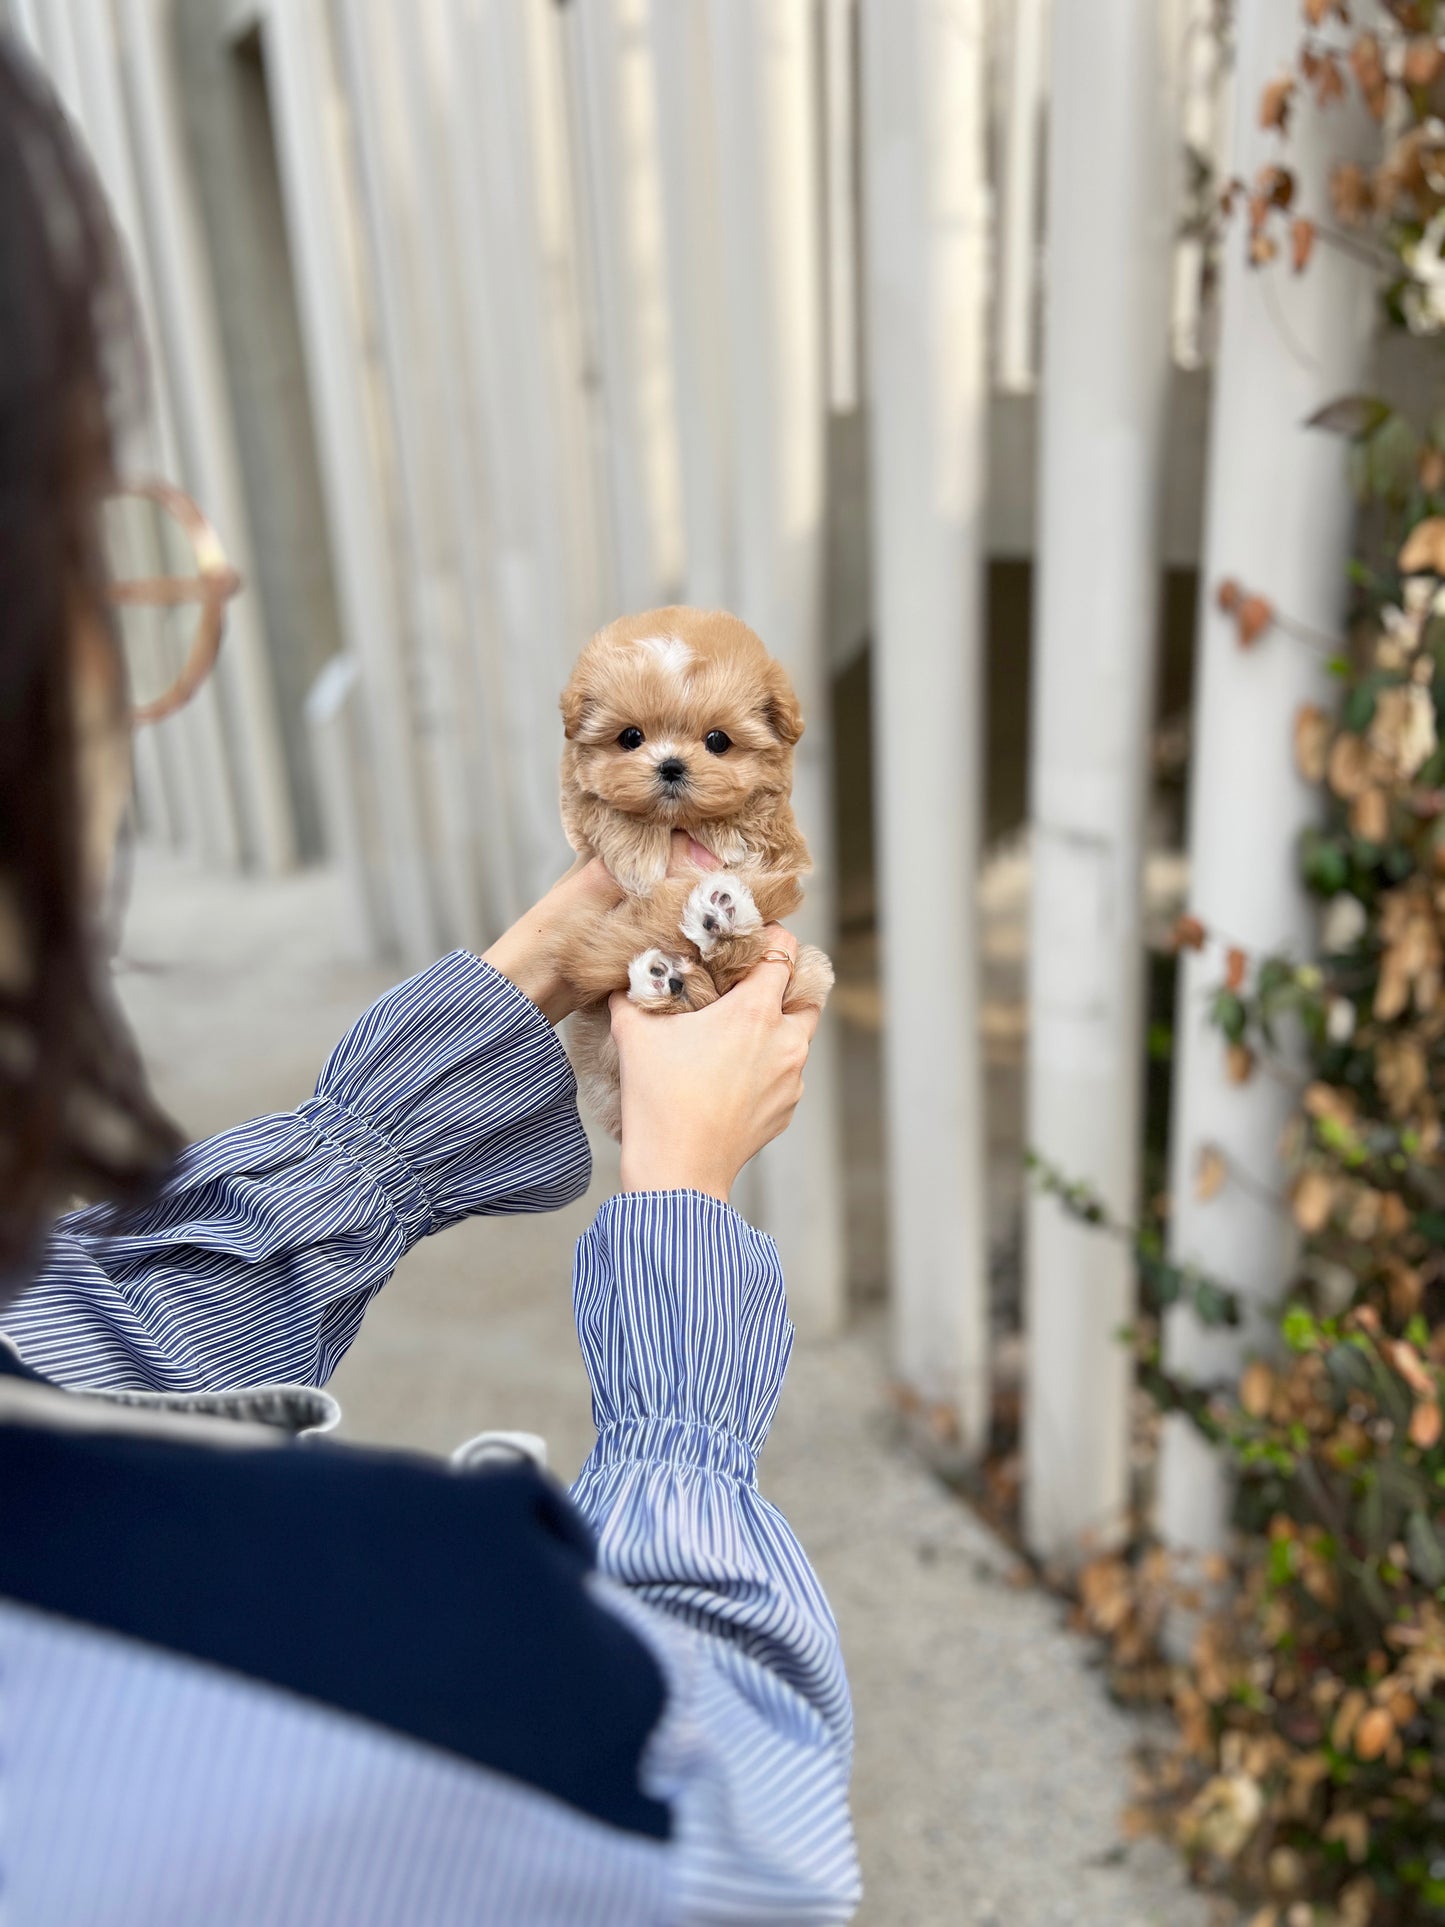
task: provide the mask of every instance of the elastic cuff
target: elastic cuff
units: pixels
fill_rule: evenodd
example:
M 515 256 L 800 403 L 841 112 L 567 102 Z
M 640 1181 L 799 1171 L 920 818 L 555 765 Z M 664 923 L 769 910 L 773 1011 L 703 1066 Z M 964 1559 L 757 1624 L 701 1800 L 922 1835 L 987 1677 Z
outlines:
M 749 1485 L 756 1485 L 756 1457 L 745 1441 L 721 1427 L 663 1417 L 646 1417 L 619 1421 L 603 1426 L 588 1464 L 592 1471 L 627 1462 L 662 1464 L 727 1476 Z
M 372 1178 L 384 1196 L 403 1233 L 408 1248 L 432 1230 L 435 1216 L 430 1200 L 419 1178 L 383 1134 L 328 1096 L 316 1096 L 298 1106 L 298 1115 Z

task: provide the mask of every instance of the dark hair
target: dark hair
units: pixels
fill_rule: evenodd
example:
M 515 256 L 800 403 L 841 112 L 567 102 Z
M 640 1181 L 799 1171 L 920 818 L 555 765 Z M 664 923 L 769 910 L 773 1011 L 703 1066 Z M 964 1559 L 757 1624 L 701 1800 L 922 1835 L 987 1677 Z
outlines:
M 144 373 L 124 265 L 99 186 L 49 88 L 9 37 L 0 32 L 0 1295 L 10 1296 L 25 1280 L 52 1214 L 69 1199 L 133 1201 L 151 1190 L 174 1156 L 178 1136 L 153 1099 L 112 993 L 95 887 L 85 877 L 85 812 L 78 738 L 76 663 L 81 627 L 108 654 L 117 703 L 124 701 L 124 675 L 104 596 L 99 517 L 103 492 L 114 472 L 114 433 L 121 406 L 142 394 Z

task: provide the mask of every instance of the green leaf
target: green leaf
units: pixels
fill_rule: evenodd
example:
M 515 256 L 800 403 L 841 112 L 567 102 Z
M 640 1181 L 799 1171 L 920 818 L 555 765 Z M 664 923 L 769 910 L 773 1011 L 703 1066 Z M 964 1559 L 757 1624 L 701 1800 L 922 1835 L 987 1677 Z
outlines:
M 1320 1326 L 1313 1314 L 1304 1306 L 1292 1302 L 1287 1308 L 1281 1320 L 1281 1335 L 1291 1350 L 1302 1352 L 1320 1349 Z
M 1247 1031 L 1248 1015 L 1245 1005 L 1235 993 L 1222 989 L 1215 994 L 1212 1012 L 1212 1020 L 1230 1043 L 1242 1042 Z
M 1435 1529 L 1423 1511 L 1417 1509 L 1411 1512 L 1406 1520 L 1405 1539 L 1412 1568 L 1419 1579 L 1432 1588 L 1445 1584 L 1445 1547 Z
M 1375 434 L 1395 412 L 1390 404 L 1379 397 L 1366 395 L 1349 395 L 1337 399 L 1324 406 L 1306 419 L 1305 426 L 1338 434 L 1357 440 Z

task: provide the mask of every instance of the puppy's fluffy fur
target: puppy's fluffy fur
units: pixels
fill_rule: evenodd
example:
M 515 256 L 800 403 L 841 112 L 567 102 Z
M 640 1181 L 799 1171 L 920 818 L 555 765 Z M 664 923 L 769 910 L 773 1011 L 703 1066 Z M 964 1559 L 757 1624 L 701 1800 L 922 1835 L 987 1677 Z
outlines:
M 597 919 L 556 957 L 563 974 L 590 1003 L 572 1020 L 571 1051 L 585 1099 L 601 1123 L 616 1136 L 620 1126 L 617 1061 L 604 999 L 621 987 L 646 1011 L 664 1015 L 704 1007 L 726 991 L 757 962 L 766 946 L 762 928 L 796 909 L 811 862 L 789 804 L 794 749 L 804 723 L 787 675 L 745 623 L 728 614 L 673 606 L 619 619 L 598 633 L 585 648 L 563 694 L 562 821 L 575 851 L 601 856 L 629 897 L 617 911 Z M 833 982 L 832 966 L 820 950 L 802 949 L 784 1008 L 822 1007 Z M 672 830 L 683 829 L 718 858 L 723 868 L 696 878 L 666 878 Z

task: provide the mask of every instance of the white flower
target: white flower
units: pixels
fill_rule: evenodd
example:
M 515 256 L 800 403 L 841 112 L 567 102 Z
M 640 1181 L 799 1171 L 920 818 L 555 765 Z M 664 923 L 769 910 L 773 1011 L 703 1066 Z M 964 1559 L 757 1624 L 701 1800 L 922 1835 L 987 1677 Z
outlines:
M 1331 899 L 1324 913 L 1321 925 L 1321 945 L 1326 954 L 1339 954 L 1352 948 L 1364 934 L 1367 922 L 1365 908 L 1357 897 L 1347 892 L 1342 892 Z M 1330 1009 L 1332 1022 L 1335 1006 L 1332 1002 Z M 1346 1008 L 1353 1012 L 1353 1007 L 1346 1002 Z
M 1428 690 L 1415 681 L 1382 690 L 1376 699 L 1375 712 L 1368 733 L 1369 745 L 1406 780 L 1413 778 L 1434 753 L 1438 744 L 1434 705 Z
M 1432 218 L 1418 242 L 1402 249 L 1402 261 L 1413 279 L 1402 296 L 1402 307 L 1411 332 L 1421 336 L 1435 334 L 1445 327 L 1445 210 Z
M 1356 1028 L 1356 1014 L 1354 1005 L 1345 997 L 1336 997 L 1331 1000 L 1327 1009 L 1326 1030 L 1329 1041 L 1337 1045 L 1343 1045 L 1350 1042 Z

